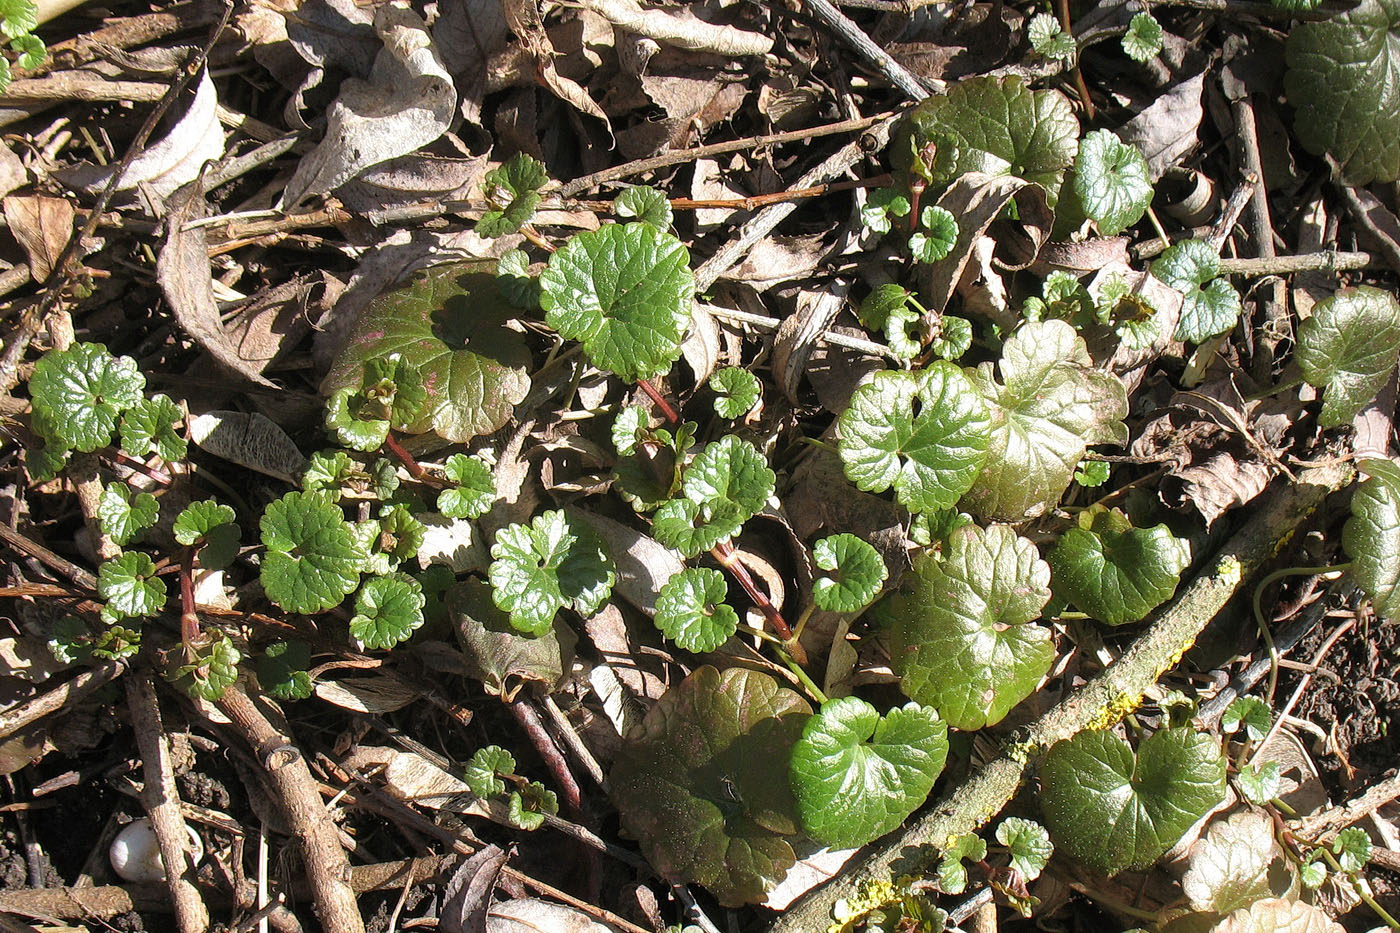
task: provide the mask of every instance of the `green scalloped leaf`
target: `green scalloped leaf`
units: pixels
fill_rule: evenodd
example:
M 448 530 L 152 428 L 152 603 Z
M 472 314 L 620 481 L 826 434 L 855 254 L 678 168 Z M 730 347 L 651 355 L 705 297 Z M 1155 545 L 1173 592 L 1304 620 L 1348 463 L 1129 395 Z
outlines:
M 559 609 L 569 607 L 585 617 L 596 611 L 608 597 L 616 580 L 615 565 L 601 538 L 583 521 L 561 510 L 548 510 L 536 516 L 529 525 L 513 524 L 501 529 L 491 550 L 492 562 L 488 570 L 495 604 L 509 613 L 512 626 L 526 634 L 539 635 L 549 630 Z
M 1054 660 L 1054 648 L 1048 628 L 1027 624 L 1038 616 L 1050 596 L 1050 570 L 1033 543 L 998 524 L 985 529 L 966 524 L 949 534 L 942 561 L 926 557 L 905 577 L 899 590 L 883 605 L 893 624 L 890 654 L 904 694 L 920 703 L 938 709 L 950 726 L 968 731 L 998 723 L 1014 706 L 1031 694 Z
M 878 493 L 893 487 L 899 502 L 912 511 L 931 511 L 952 506 L 973 484 L 986 460 L 992 422 L 986 405 L 962 370 L 947 361 L 936 361 L 920 373 L 880 372 L 853 393 L 850 404 L 840 417 L 839 452 L 846 476 L 862 490 Z
M 149 556 L 140 552 L 127 552 L 99 565 L 97 592 L 106 602 L 104 617 L 109 614 L 116 620 L 127 617 L 140 617 L 152 615 L 161 609 L 167 600 L 168 592 L 165 580 L 155 574 L 155 564 Z
M 1142 742 L 1136 755 L 1127 743 L 1111 732 L 1084 731 L 1051 747 L 1041 766 L 1041 805 L 1057 848 L 1109 875 L 1128 868 L 1147 869 L 1189 829 L 1225 798 L 1227 766 L 1214 737 L 1179 728 L 1158 731 Z
M 1095 223 L 1100 233 L 1106 236 L 1116 235 L 1141 220 L 1153 198 L 1153 188 L 1146 160 L 1136 147 L 1123 142 L 1109 130 L 1090 131 L 1081 141 L 1075 162 L 1074 187 L 1085 212 Z
M 1239 696 L 1228 705 L 1220 721 L 1221 728 L 1224 732 L 1233 734 L 1243 727 L 1249 740 L 1253 742 L 1261 741 L 1272 725 L 1272 710 L 1262 699 L 1252 696 Z
M 764 457 L 753 444 L 734 435 L 728 435 L 705 447 L 685 470 L 682 485 L 682 492 L 686 498 L 710 510 L 731 512 L 745 520 L 763 509 L 775 489 L 776 477 Z
M 443 515 L 453 518 L 475 519 L 486 513 L 494 504 L 497 498 L 495 479 L 490 467 L 482 459 L 458 453 L 450 456 L 444 467 L 445 474 L 456 486 L 442 490 L 437 497 L 437 508 Z
M 638 840 L 650 864 L 670 882 L 702 884 L 726 907 L 757 902 L 783 878 L 796 859 L 792 845 L 800 826 L 787 775 L 787 763 L 811 709 L 797 693 L 782 687 L 768 674 L 735 667 L 722 672 L 704 665 L 661 697 L 617 754 L 610 776 L 611 794 L 626 832 Z
M 726 603 L 727 585 L 721 572 L 708 568 L 687 568 L 663 584 L 657 597 L 654 623 L 665 635 L 685 650 L 697 653 L 714 651 L 726 642 L 737 630 L 739 619 L 734 609 Z
M 188 441 L 176 432 L 184 417 L 184 412 L 165 394 L 155 394 L 148 399 L 142 398 L 123 413 L 119 428 L 122 449 L 133 456 L 140 458 L 153 451 L 168 463 L 184 460 L 188 452 Z
M 911 254 L 915 261 L 923 263 L 934 263 L 946 258 L 956 244 L 959 232 L 957 221 L 953 214 L 944 208 L 934 205 L 926 205 L 922 210 L 920 216 L 920 229 L 911 234 L 908 242 Z
M 20 67 L 26 69 L 35 69 L 44 63 L 47 56 L 47 49 L 45 43 L 37 36 L 30 34 L 14 36 L 10 44 L 11 49 L 20 54 L 15 63 Z
M 912 208 L 907 193 L 895 187 L 877 188 L 869 194 L 860 212 L 861 221 L 864 227 L 871 232 L 880 235 L 889 233 L 892 228 L 894 218 L 908 216 Z
M 500 746 L 489 745 L 476 750 L 463 769 L 463 780 L 477 797 L 486 798 L 506 792 L 506 785 L 498 775 L 514 775 L 517 763 L 510 752 Z
M 1131 20 L 1127 31 L 1121 39 L 1121 46 L 1126 54 L 1135 61 L 1146 62 L 1161 53 L 1163 46 L 1163 29 L 1156 19 L 1149 12 L 1138 12 Z
M 579 232 L 552 255 L 541 277 L 541 302 L 549 324 L 563 337 L 580 341 L 591 363 L 630 381 L 664 374 L 681 355 L 681 344 L 691 319 L 695 282 L 686 248 L 672 235 L 646 223 L 608 224 L 596 230 Z
M 1311 314 L 1298 328 L 1297 358 L 1307 383 L 1324 390 L 1323 404 L 1318 423 L 1325 428 L 1347 425 L 1384 388 L 1400 357 L 1400 304 L 1391 293 L 1366 285 L 1341 290 L 1315 304 Z
M 1300 141 L 1311 153 L 1328 156 L 1336 163 L 1346 184 L 1360 186 L 1376 181 L 1388 182 L 1400 179 L 1400 85 L 1395 78 L 1400 69 L 1400 0 L 1363 0 L 1353 8 L 1320 21 L 1299 23 L 1290 31 L 1284 51 L 1288 68 L 1283 81 L 1287 97 L 1295 112 L 1294 127 Z
M 888 575 L 888 570 L 880 554 L 871 544 L 849 533 L 841 533 L 820 539 L 813 545 L 813 560 L 817 567 L 829 573 L 815 577 L 811 595 L 817 608 L 828 611 L 852 613 L 864 609 L 878 594 Z
M 232 508 L 210 499 L 192 502 L 177 515 L 172 529 L 176 542 L 182 545 L 199 547 L 199 564 L 206 569 L 221 569 L 229 565 L 237 554 L 241 533 L 236 521 L 236 513 Z
M 1065 32 L 1056 16 L 1048 13 L 1038 13 L 1031 20 L 1027 28 L 1027 37 L 1035 53 L 1045 58 L 1069 61 L 1073 59 L 1077 50 L 1074 37 Z
M 1224 278 L 1219 278 L 1220 262 L 1216 251 L 1205 241 L 1193 239 L 1174 244 L 1162 253 L 1151 265 L 1151 274 L 1184 296 L 1176 336 L 1178 340 L 1199 343 L 1211 337 L 1228 332 L 1238 321 L 1242 307 L 1239 293 Z
M 5 37 L 13 39 L 29 34 L 38 26 L 38 6 L 33 0 L 3 0 L 0 4 L 0 31 Z
M 135 361 L 127 357 L 116 358 L 101 344 L 79 342 L 62 351 L 50 350 L 36 363 L 28 385 L 33 405 L 39 418 L 35 425 L 52 445 L 90 452 L 110 443 L 120 415 L 142 401 L 145 379 Z
M 1009 817 L 1000 823 L 995 832 L 995 839 L 1010 850 L 1011 858 L 1011 867 L 1019 873 L 1024 880 L 1031 881 L 1038 877 L 1053 854 L 1053 848 L 1046 828 L 1034 821 L 1016 817 Z
M 508 325 L 518 314 L 500 295 L 493 276 L 460 266 L 435 268 L 417 276 L 407 285 L 376 298 L 364 313 L 352 339 L 341 352 L 321 388 L 326 394 L 360 385 L 366 362 L 395 355 L 420 374 L 428 398 L 420 415 L 404 428 L 410 433 L 434 432 L 459 444 L 502 427 L 529 391 L 531 355 L 522 334 Z
M 689 499 L 682 498 L 663 502 L 653 515 L 652 536 L 660 543 L 679 552 L 686 558 L 693 558 L 732 538 L 739 533 L 746 518 L 731 506 L 709 509 Z
M 308 670 L 311 659 L 311 651 L 308 645 L 298 640 L 275 642 L 266 646 L 257 658 L 256 671 L 259 684 L 270 697 L 281 700 L 296 700 L 310 697 L 314 689 Z
M 98 518 L 101 529 L 118 545 L 124 547 L 139 538 L 144 531 L 156 523 L 159 513 L 159 505 L 153 494 L 142 492 L 133 496 L 125 483 L 117 482 L 105 486 L 98 505 Z
M 750 372 L 741 368 L 732 366 L 719 369 L 710 377 L 709 386 L 716 394 L 714 409 L 720 417 L 733 420 L 742 417 L 752 410 L 759 400 L 761 393 L 761 386 L 757 377 Z
M 332 493 L 320 492 L 289 492 L 266 508 L 260 522 L 261 541 L 266 548 L 261 568 L 261 581 L 269 599 L 286 610 L 298 613 L 316 613 L 336 606 L 359 585 L 361 571 L 367 556 L 356 540 L 353 528 L 345 521 Z
M 403 572 L 369 578 L 356 594 L 355 613 L 349 624 L 350 634 L 368 650 L 388 649 L 409 638 L 424 622 L 423 611 L 426 601 L 422 588 L 416 579 Z
M 985 519 L 1017 522 L 1039 516 L 1058 502 L 1090 444 L 1127 442 L 1127 430 L 1122 421 L 1128 410 L 1125 386 L 1114 376 L 1094 370 L 1084 340 L 1064 321 L 1055 320 L 1023 324 L 1004 344 L 998 384 L 991 363 L 981 364 L 973 379 L 990 404 L 992 425 L 986 465 L 962 500 L 962 508 Z
M 242 658 L 242 654 L 227 635 L 221 632 L 215 632 L 206 644 L 191 647 L 194 657 L 175 671 L 175 683 L 189 695 L 211 702 L 219 700 L 238 677 L 238 665 Z
M 669 230 L 673 220 L 673 212 L 669 201 L 665 193 L 651 186 L 642 185 L 628 187 L 618 194 L 613 205 L 615 215 L 623 219 L 633 219 L 649 224 L 662 230 Z
M 1366 460 L 1360 466 L 1370 476 L 1359 484 L 1351 503 L 1352 514 L 1343 529 L 1342 544 L 1352 559 L 1351 574 L 1357 585 L 1370 597 L 1375 612 L 1383 619 L 1400 618 L 1400 468 L 1388 460 Z
M 544 165 L 526 153 L 518 153 L 497 168 L 487 172 L 483 180 L 483 193 L 494 208 L 483 213 L 476 226 L 476 232 L 485 238 L 496 238 L 514 233 L 531 220 L 540 200 L 539 189 L 549 180 Z
M 507 822 L 516 828 L 533 832 L 545 823 L 545 815 L 557 815 L 559 809 L 557 795 L 537 782 L 531 781 L 509 795 L 508 802 Z
M 813 839 L 834 849 L 858 847 L 895 829 L 925 801 L 945 763 L 948 749 L 947 726 L 934 710 L 910 702 L 881 716 L 876 708 L 858 697 L 844 697 L 825 702 L 818 713 L 808 720 L 790 758 L 789 773 L 803 827 Z
M 1053 589 L 1058 598 L 1072 603 L 1092 618 L 1111 626 L 1138 621 L 1171 597 L 1190 558 L 1189 544 L 1173 535 L 1163 523 L 1149 528 L 1134 528 L 1125 514 L 1118 510 L 1096 509 L 1080 513 L 1079 524 L 1066 530 L 1046 558 L 1052 570 Z

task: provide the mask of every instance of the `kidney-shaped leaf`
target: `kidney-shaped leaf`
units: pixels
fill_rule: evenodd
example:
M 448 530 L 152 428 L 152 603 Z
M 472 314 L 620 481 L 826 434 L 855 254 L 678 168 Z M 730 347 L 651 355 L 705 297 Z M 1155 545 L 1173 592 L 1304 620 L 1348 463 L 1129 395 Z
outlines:
M 948 748 L 947 727 L 934 710 L 911 703 L 880 716 L 876 708 L 855 696 L 830 700 L 807 722 L 792 754 L 789 771 L 802 824 L 809 836 L 834 849 L 858 847 L 892 830 L 925 801 L 945 763 Z
M 1345 929 L 1320 908 L 1304 902 L 1286 898 L 1267 898 L 1231 912 L 1220 924 L 1213 928 L 1212 933 L 1341 933 Z
M 1343 289 L 1315 304 L 1311 315 L 1300 325 L 1298 333 L 1298 360 L 1304 376 L 1311 385 L 1324 389 L 1323 407 L 1318 422 L 1325 427 L 1334 427 L 1350 423 L 1359 411 L 1380 392 L 1394 369 L 1400 352 L 1400 303 L 1388 292 L 1367 286 Z
M 624 828 L 639 841 L 651 864 L 670 881 L 702 884 L 727 907 L 759 901 L 796 861 L 789 838 L 798 832 L 797 812 L 787 777 L 787 762 L 811 710 L 805 700 L 764 673 L 735 668 L 722 672 L 704 665 L 662 697 L 622 748 L 610 775 L 611 792 Z
M 1179 340 L 1199 343 L 1212 336 L 1225 333 L 1235 325 L 1241 313 L 1241 299 L 1233 287 L 1219 275 L 1220 263 L 1216 250 L 1205 241 L 1193 239 L 1172 245 L 1152 264 L 1151 271 L 1154 276 L 1183 295 L 1181 314 L 1176 333 Z
M 1146 160 L 1137 148 L 1123 142 L 1109 130 L 1096 130 L 1084 136 L 1075 160 L 1074 187 L 1086 214 L 1095 221 L 1100 233 L 1106 236 L 1116 235 L 1142 218 L 1152 199 L 1153 189 Z
M 992 423 L 985 403 L 959 366 L 940 360 L 921 372 L 881 372 L 853 393 L 850 405 L 841 416 L 839 451 L 847 476 L 862 490 L 879 493 L 893 486 L 900 502 L 912 511 L 930 511 L 950 507 L 969 489 L 986 460 Z
M 1302 144 L 1314 154 L 1327 154 L 1339 164 L 1347 184 L 1358 185 L 1400 179 L 1400 84 L 1394 79 L 1400 67 L 1400 0 L 1364 0 L 1355 7 L 1321 21 L 1300 23 L 1290 32 L 1286 47 L 1285 91 L 1295 110 L 1295 128 Z
M 927 558 L 905 577 L 902 588 L 891 598 L 887 611 L 894 622 L 891 647 L 892 661 L 906 696 L 937 709 L 952 727 L 969 731 L 999 722 L 1011 708 L 1030 694 L 1053 662 L 1054 650 L 1048 629 L 1024 624 L 1037 617 L 1050 596 L 1050 571 L 1033 544 L 1004 525 L 985 529 L 966 524 L 949 535 L 942 562 Z
M 1359 485 L 1351 504 L 1352 516 L 1344 526 L 1342 544 L 1352 559 L 1351 573 L 1357 584 L 1371 598 L 1374 609 L 1384 619 L 1400 617 L 1400 468 L 1390 461 L 1370 460 L 1361 464 L 1370 477 Z
M 609 224 L 594 231 L 582 231 L 552 255 L 541 277 L 541 302 L 549 322 L 564 338 L 580 340 L 591 362 L 630 381 L 664 373 L 681 354 L 681 343 L 691 318 L 694 284 L 687 250 L 676 237 L 647 223 Z
M 359 387 L 366 362 L 398 354 L 403 364 L 418 371 L 429 396 L 422 412 L 407 428 L 412 434 L 433 431 L 458 444 L 502 427 L 529 390 L 530 353 L 520 332 L 505 326 L 517 313 L 501 296 L 492 275 L 464 271 L 458 266 L 425 271 L 404 287 L 379 297 L 367 307 L 353 338 L 341 352 L 321 388 L 329 395 L 337 389 Z
M 978 387 L 992 405 L 992 434 L 986 465 L 963 500 L 964 509 L 988 519 L 1014 522 L 1038 516 L 1055 504 L 1066 489 L 1089 444 L 1126 442 L 1127 432 L 1121 420 L 1127 413 L 1126 391 L 1119 379 L 1093 369 L 1084 341 L 1069 324 L 1058 319 L 1025 324 L 1005 342 L 1000 368 L 1001 383 L 996 382 L 991 363 L 981 365 L 974 376 Z
M 1126 515 L 1116 509 L 1081 513 L 1080 524 L 1067 530 L 1047 556 L 1055 593 L 1097 620 L 1113 626 L 1139 620 L 1171 596 L 1191 556 L 1186 542 L 1174 536 L 1165 524 L 1143 529 L 1134 528 Z
M 1096 869 L 1112 875 L 1126 868 L 1145 869 L 1170 848 L 1193 825 L 1224 799 L 1227 766 L 1215 739 L 1188 729 L 1163 729 L 1143 741 L 1136 756 L 1127 742 L 1107 731 L 1085 731 L 1052 747 L 1041 766 L 1041 805 L 1056 846 Z

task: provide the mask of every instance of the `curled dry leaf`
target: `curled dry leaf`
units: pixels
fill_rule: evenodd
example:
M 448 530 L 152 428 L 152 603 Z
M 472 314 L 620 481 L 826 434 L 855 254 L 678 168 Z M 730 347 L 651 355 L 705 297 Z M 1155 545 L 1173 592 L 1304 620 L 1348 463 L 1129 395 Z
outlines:
M 1269 898 L 1255 902 L 1248 907 L 1235 910 L 1220 924 L 1212 929 L 1211 933 L 1342 933 L 1343 927 L 1321 910 L 1308 904 L 1279 898 Z
M 372 166 L 411 153 L 442 136 L 456 113 L 457 99 L 452 80 L 439 58 L 422 19 L 409 9 L 386 4 L 376 8 L 374 27 L 385 46 L 376 58 L 368 81 L 348 77 L 341 85 L 339 96 L 329 109 L 326 135 L 319 145 L 302 160 L 282 196 L 281 204 L 289 209 L 308 197 L 329 192 Z
M 771 37 L 728 26 L 711 24 L 695 16 L 688 7 L 673 14 L 661 9 L 644 8 L 634 0 L 588 0 L 588 8 L 601 15 L 619 29 L 683 49 L 708 52 L 729 57 L 763 55 L 772 49 L 773 41 Z
M 211 411 L 192 418 L 190 424 L 190 439 L 203 450 L 220 458 L 292 484 L 296 484 L 307 460 L 294 441 L 279 426 L 261 414 L 229 411 Z
M 535 933 L 542 930 L 548 930 L 557 933 L 619 933 L 616 927 L 598 922 L 581 911 L 555 903 L 538 899 L 518 899 L 494 905 L 490 908 L 486 921 L 485 933 Z
M 487 928 L 487 915 L 498 876 L 506 863 L 506 851 L 491 843 L 463 860 L 445 886 L 443 893 L 444 901 L 438 924 L 443 933 L 483 933 Z
M 776 335 L 772 371 L 775 378 L 787 398 L 794 403 L 798 403 L 798 388 L 810 357 L 817 342 L 831 325 L 844 306 L 848 289 L 845 283 L 835 282 L 823 290 L 804 290 L 799 293 L 795 312 L 784 319 Z
M 1118 134 L 1124 142 L 1137 148 L 1147 160 L 1150 178 L 1155 182 L 1169 168 L 1180 163 L 1184 156 L 1199 145 L 1198 130 L 1204 117 L 1203 96 L 1206 72 L 1202 72 L 1180 82 L 1139 113 L 1122 128 Z
M 73 232 L 74 209 L 69 202 L 60 198 L 34 195 L 30 196 L 8 196 L 3 199 L 3 213 L 10 231 L 28 256 L 32 276 L 36 282 L 45 281 L 53 270 L 54 264 Z
M 555 65 L 555 49 L 543 23 L 536 0 L 504 0 L 506 22 L 521 40 L 528 55 L 534 59 L 539 80 L 555 95 L 578 110 L 602 121 L 611 136 L 612 130 L 608 117 L 583 86 L 573 79 L 560 74 Z

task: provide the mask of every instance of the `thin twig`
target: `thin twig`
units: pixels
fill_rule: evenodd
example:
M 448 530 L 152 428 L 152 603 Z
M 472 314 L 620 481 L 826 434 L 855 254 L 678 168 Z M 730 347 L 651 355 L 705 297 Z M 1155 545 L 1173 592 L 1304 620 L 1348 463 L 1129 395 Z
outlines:
M 60 556 L 0 521 L 0 543 L 7 545 L 15 552 L 36 559 L 61 575 L 71 580 L 78 586 L 86 590 L 96 592 L 97 578 L 89 571 Z
M 19 706 L 0 713 L 0 740 L 44 717 L 59 711 L 109 683 L 126 670 L 126 662 L 121 660 L 107 660 L 100 665 L 79 672 L 75 677 L 56 688 Z
M 913 100 L 920 101 L 927 97 L 929 93 L 922 83 L 882 48 L 870 39 L 855 23 L 828 0 L 805 0 L 805 7 L 830 28 L 870 66 Z M 940 89 L 944 86 L 944 82 L 937 82 Z
M 1315 271 L 1332 272 L 1365 269 L 1384 265 L 1384 260 L 1367 252 L 1351 252 L 1328 250 L 1303 254 L 1253 258 L 1222 258 L 1220 262 L 1220 274 L 1259 277 L 1270 275 L 1284 275 Z
M 506 705 L 512 716 L 525 732 L 534 748 L 541 757 L 559 787 L 565 807 L 576 818 L 581 811 L 581 791 L 565 759 L 545 729 L 537 711 L 523 698 L 519 698 L 514 702 Z
M 828 330 L 822 332 L 818 339 L 828 344 L 887 358 L 898 362 L 903 360 L 885 344 L 840 333 L 835 331 Z M 699 307 L 714 317 L 756 327 L 764 330 L 776 332 L 783 322 L 778 319 L 740 310 L 725 308 L 713 305 L 703 304 Z

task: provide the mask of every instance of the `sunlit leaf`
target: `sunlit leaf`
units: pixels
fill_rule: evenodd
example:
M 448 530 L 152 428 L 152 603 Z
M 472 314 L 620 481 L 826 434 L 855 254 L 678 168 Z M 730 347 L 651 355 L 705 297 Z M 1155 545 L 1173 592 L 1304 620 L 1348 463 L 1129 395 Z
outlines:
M 153 494 L 142 492 L 133 496 L 129 487 L 123 482 L 114 482 L 105 487 L 98 504 L 98 518 L 102 531 L 111 537 L 116 544 L 123 547 L 139 538 L 144 531 L 156 523 L 159 512 L 159 505 Z
M 733 635 L 739 623 L 738 614 L 724 601 L 727 597 L 727 585 L 721 572 L 708 568 L 687 568 L 661 586 L 656 602 L 655 625 L 669 638 L 685 650 L 698 653 L 714 651 Z
M 1121 45 L 1125 53 L 1137 62 L 1145 62 L 1157 56 L 1163 48 L 1163 29 L 1156 19 L 1149 12 L 1138 12 L 1131 20 L 1127 31 L 1122 38 Z
M 1297 360 L 1308 383 L 1324 390 L 1323 403 L 1319 424 L 1326 428 L 1347 425 L 1384 388 L 1400 357 L 1400 304 L 1391 293 L 1367 285 L 1342 290 L 1314 304 L 1311 315 L 1298 327 Z
M 1377 614 L 1384 619 L 1400 618 L 1400 467 L 1387 460 L 1367 460 L 1360 465 L 1369 475 L 1358 487 L 1351 502 L 1352 516 L 1343 527 L 1342 544 L 1352 559 L 1351 574 L 1357 584 L 1370 598 Z
M 1164 524 L 1142 529 L 1134 528 L 1122 511 L 1097 508 L 1080 514 L 1079 524 L 1066 530 L 1046 557 L 1052 571 L 1052 585 L 1058 597 L 1074 604 L 1092 618 L 1112 626 L 1137 621 L 1173 595 L 1181 574 L 1191 559 L 1188 543 L 1175 537 Z
M 358 586 L 366 556 L 330 493 L 324 491 L 308 493 L 291 492 L 267 506 L 260 523 L 261 539 L 266 550 L 261 567 L 261 578 L 264 589 L 271 600 L 290 612 L 307 613 L 319 612 L 337 605 Z
M 135 361 L 127 357 L 116 358 L 101 344 L 79 342 L 62 351 L 51 350 L 38 360 L 29 381 L 29 391 L 36 412 L 42 413 L 41 426 L 47 440 L 60 446 L 88 452 L 109 444 L 121 414 L 142 400 L 145 380 Z
M 536 516 L 529 525 L 513 524 L 501 529 L 491 550 L 493 560 L 488 571 L 496 604 L 510 614 L 511 624 L 524 633 L 538 635 L 550 629 L 558 609 L 569 607 L 586 616 L 597 610 L 611 592 L 616 576 L 613 561 L 599 536 L 585 522 L 559 510 L 548 510 Z
M 816 577 L 813 582 L 812 599 L 819 609 L 838 612 L 857 612 L 865 608 L 879 592 L 889 572 L 879 553 L 871 544 L 849 533 L 841 533 L 820 539 L 813 545 L 813 560 L 817 567 L 829 573 Z
M 1116 235 L 1141 219 L 1152 200 L 1153 189 L 1146 160 L 1136 147 L 1125 143 L 1108 130 L 1094 130 L 1081 140 L 1075 163 L 1074 186 L 1085 212 L 1105 236 Z
M 1183 341 L 1199 343 L 1213 336 L 1225 333 L 1235 326 L 1241 312 L 1241 298 L 1233 287 L 1219 275 L 1220 265 L 1216 251 L 1205 241 L 1193 239 L 1174 244 L 1152 263 L 1152 275 L 1184 296 L 1176 337 Z

